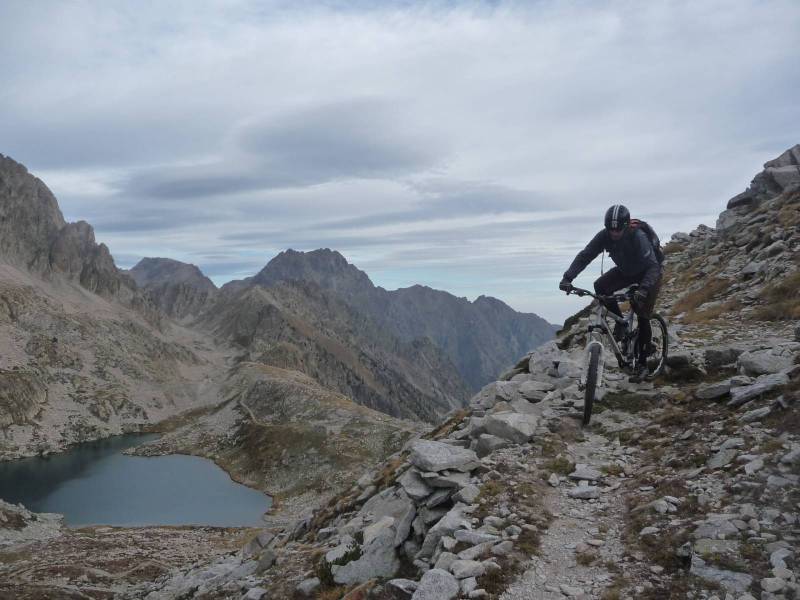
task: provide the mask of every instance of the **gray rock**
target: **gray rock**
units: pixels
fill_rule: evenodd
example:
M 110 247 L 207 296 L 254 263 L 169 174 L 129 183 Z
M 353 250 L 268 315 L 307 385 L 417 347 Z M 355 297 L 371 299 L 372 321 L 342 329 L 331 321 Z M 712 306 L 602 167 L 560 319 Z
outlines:
M 511 442 L 506 439 L 490 434 L 483 433 L 478 439 L 475 450 L 478 457 L 481 458 L 487 456 L 498 449 L 504 448 L 509 446 Z
M 731 399 L 728 403 L 728 406 L 733 407 L 739 406 L 751 400 L 780 387 L 787 384 L 789 380 L 788 376 L 784 372 L 775 374 L 763 375 L 757 378 L 753 384 L 739 387 L 735 387 L 731 389 Z
M 432 556 L 440 540 L 444 536 L 453 536 L 454 532 L 461 529 L 469 529 L 471 526 L 469 519 L 464 514 L 465 505 L 461 504 L 457 504 L 430 529 L 426 535 L 421 548 L 416 558 L 428 558 Z
M 738 529 L 728 520 L 717 520 L 711 519 L 704 522 L 696 528 L 692 535 L 696 540 L 701 539 L 723 539 L 729 536 L 738 536 Z
M 780 458 L 780 462 L 783 464 L 790 464 L 788 465 L 800 464 L 800 448 L 795 448 Z
M 472 545 L 482 544 L 488 542 L 495 542 L 500 540 L 500 536 L 496 535 L 469 530 L 459 530 L 454 533 L 455 540 Z
M 458 596 L 460 589 L 457 579 L 450 573 L 441 569 L 431 569 L 424 574 L 417 589 L 412 596 L 412 600 L 452 600 Z
M 765 578 L 761 579 L 760 584 L 763 591 L 772 594 L 780 592 L 786 586 L 786 582 L 782 579 L 775 577 L 771 578 Z
M 515 413 L 498 413 L 486 417 L 485 422 L 485 428 L 488 433 L 505 439 L 511 442 L 519 444 L 527 442 L 533 437 L 538 421 L 537 416 Z
M 441 442 L 426 440 L 415 440 L 411 445 L 410 462 L 423 471 L 433 471 L 454 470 L 467 472 L 476 468 L 480 463 L 477 456 L 473 451 L 449 445 Z
M 737 364 L 740 372 L 744 374 L 754 376 L 778 373 L 791 367 L 793 360 L 793 354 L 788 348 L 782 347 L 769 348 L 771 349 L 745 352 L 738 357 Z
M 450 570 L 457 579 L 461 579 L 473 577 L 479 577 L 483 575 L 486 570 L 482 562 L 470 560 L 456 560 L 450 565 Z
M 312 597 L 321 584 L 319 578 L 314 577 L 303 580 L 296 588 L 298 594 L 304 597 Z
M 419 582 L 407 579 L 391 579 L 385 584 L 385 589 L 391 599 L 392 600 L 410 600 L 415 592 L 418 588 Z
M 738 421 L 745 423 L 759 421 L 769 415 L 772 410 L 770 406 L 767 406 L 749 411 L 745 413 L 738 417 Z
M 411 498 L 418 501 L 428 497 L 434 490 L 424 482 L 419 471 L 412 468 L 406 471 L 397 481 L 402 487 L 405 493 Z
M 507 540 L 495 545 L 491 550 L 491 554 L 498 556 L 506 556 L 512 552 L 514 547 L 512 542 L 509 540 Z
M 579 464 L 581 463 L 575 465 L 575 470 L 567 476 L 574 480 L 581 480 L 596 481 L 602 478 L 602 473 L 595 469 L 585 464 Z
M 450 567 L 459 557 L 451 552 L 447 551 L 440 553 L 438 558 L 435 563 L 434 568 L 450 571 Z
M 742 354 L 743 349 L 731 346 L 716 346 L 705 348 L 704 355 L 705 362 L 708 367 L 716 368 L 733 363 L 737 360 L 738 356 Z
M 382 529 L 372 541 L 362 547 L 362 554 L 359 558 L 344 565 L 333 565 L 331 569 L 336 583 L 350 585 L 361 583 L 376 578 L 392 578 L 397 572 L 400 566 L 399 560 L 395 552 L 395 530 L 391 527 Z
M 734 593 L 741 594 L 745 593 L 752 584 L 753 579 L 750 575 L 711 567 L 706 565 L 705 561 L 696 556 L 692 558 L 691 573 L 694 575 L 703 579 L 720 585 L 728 591 Z
M 429 485 L 436 488 L 459 488 L 469 483 L 470 477 L 469 473 L 457 472 L 445 472 L 441 473 L 435 472 L 427 472 L 421 474 L 424 481 Z
M 428 508 L 434 508 L 443 504 L 452 496 L 454 492 L 453 488 L 439 488 L 429 497 L 425 501 L 425 506 Z
M 730 393 L 731 388 L 731 384 L 729 380 L 726 381 L 704 385 L 697 388 L 695 392 L 695 397 L 702 400 L 713 400 L 724 397 Z
M 576 486 L 568 491 L 568 495 L 573 498 L 578 499 L 594 499 L 599 498 L 600 494 L 599 488 L 595 486 Z
M 734 540 L 725 540 L 701 538 L 694 543 L 694 551 L 702 556 L 706 556 L 716 554 L 735 554 L 738 550 L 739 544 Z
M 243 595 L 241 600 L 261 600 L 266 595 L 267 591 L 266 589 L 259 587 L 254 587 L 249 589 L 245 595 Z
M 555 387 L 552 383 L 541 381 L 534 380 L 523 382 L 519 388 L 519 392 L 527 401 L 538 402 L 542 400 L 546 397 L 547 393 L 555 389 Z
M 722 468 L 732 462 L 738 454 L 738 451 L 734 449 L 723 449 L 718 452 L 708 460 L 707 465 L 709 468 L 714 469 Z
M 271 549 L 264 549 L 261 553 L 257 562 L 257 568 L 259 572 L 263 572 L 271 568 L 274 564 L 277 558 L 275 552 Z
M 480 489 L 476 486 L 472 484 L 468 484 L 456 493 L 453 497 L 454 501 L 462 502 L 466 504 L 471 504 L 475 502 L 480 493 Z

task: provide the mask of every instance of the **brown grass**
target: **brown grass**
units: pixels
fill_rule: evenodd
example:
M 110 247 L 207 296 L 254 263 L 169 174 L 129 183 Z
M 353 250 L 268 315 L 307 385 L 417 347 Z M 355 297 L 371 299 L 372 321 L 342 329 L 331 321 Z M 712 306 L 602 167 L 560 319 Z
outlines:
M 741 308 L 741 304 L 738 299 L 731 299 L 719 305 L 702 311 L 691 310 L 683 317 L 683 324 L 703 324 L 711 322 L 726 314 L 737 311 Z
M 754 317 L 759 320 L 776 321 L 800 319 L 800 296 L 796 293 L 800 286 L 800 270 L 785 277 L 779 282 L 765 287 L 761 294 L 762 305 L 754 311 Z
M 670 241 L 663 246 L 662 250 L 664 255 L 666 256 L 680 252 L 684 250 L 686 246 L 682 243 Z
M 712 300 L 717 295 L 730 287 L 730 281 L 718 278 L 712 278 L 705 283 L 702 287 L 686 294 L 677 301 L 673 307 L 672 312 L 675 314 L 692 311 L 703 304 Z

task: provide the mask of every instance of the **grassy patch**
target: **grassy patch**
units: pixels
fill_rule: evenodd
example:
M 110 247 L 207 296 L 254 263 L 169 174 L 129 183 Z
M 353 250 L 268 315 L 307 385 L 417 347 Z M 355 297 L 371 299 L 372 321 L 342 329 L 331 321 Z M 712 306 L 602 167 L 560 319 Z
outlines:
M 545 469 L 553 473 L 564 475 L 568 475 L 573 472 L 575 468 L 575 464 L 565 457 L 560 455 L 550 460 L 544 465 Z
M 785 277 L 779 282 L 766 287 L 761 291 L 760 299 L 764 303 L 753 312 L 754 318 L 759 320 L 776 321 L 800 319 L 800 296 L 796 293 L 800 286 L 800 270 Z
M 624 473 L 624 468 L 616 463 L 610 463 L 602 466 L 601 470 L 604 474 L 612 476 L 618 476 Z
M 731 282 L 727 280 L 718 278 L 712 278 L 706 282 L 702 287 L 686 294 L 677 301 L 672 308 L 672 312 L 676 314 L 689 312 L 710 301 L 717 295 L 730 288 Z
M 695 310 L 690 310 L 683 318 L 683 324 L 703 324 L 711 322 L 726 314 L 737 311 L 741 308 L 741 304 L 738 299 L 731 299 L 721 304 L 701 311 Z
M 615 392 L 606 394 L 603 400 L 604 404 L 613 410 L 618 410 L 629 413 L 634 414 L 646 411 L 652 410 L 655 402 L 653 397 L 627 392 Z

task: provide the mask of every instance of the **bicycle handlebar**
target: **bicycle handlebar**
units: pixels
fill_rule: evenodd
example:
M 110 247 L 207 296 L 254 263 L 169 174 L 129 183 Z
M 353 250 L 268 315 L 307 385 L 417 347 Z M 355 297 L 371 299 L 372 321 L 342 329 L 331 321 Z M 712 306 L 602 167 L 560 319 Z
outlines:
M 566 295 L 573 294 L 583 297 L 587 295 L 599 301 L 612 301 L 623 302 L 631 299 L 632 293 L 630 288 L 626 293 L 619 294 L 605 295 L 596 294 L 588 290 L 576 287 L 572 287 L 566 291 Z

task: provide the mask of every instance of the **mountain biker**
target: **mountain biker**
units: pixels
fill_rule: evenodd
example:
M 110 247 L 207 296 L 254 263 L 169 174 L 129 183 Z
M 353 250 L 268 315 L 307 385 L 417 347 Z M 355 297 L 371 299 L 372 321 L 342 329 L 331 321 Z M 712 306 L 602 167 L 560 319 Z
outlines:
M 563 276 L 559 286 L 562 291 L 569 292 L 572 288 L 571 282 L 581 272 L 604 250 L 608 252 L 615 266 L 595 281 L 594 287 L 597 294 L 607 296 L 633 284 L 640 284 L 634 295 L 633 309 L 638 317 L 640 330 L 636 351 L 638 355 L 637 368 L 630 380 L 639 382 L 647 372 L 646 359 L 651 349 L 652 332 L 649 320 L 653 310 L 661 284 L 662 269 L 648 235 L 640 228 L 630 228 L 630 212 L 624 205 L 613 205 L 606 212 L 604 222 L 605 226 L 576 257 Z M 621 317 L 623 316 L 618 304 L 614 299 L 602 302 L 608 310 Z M 618 339 L 625 326 L 617 322 L 613 332 Z

